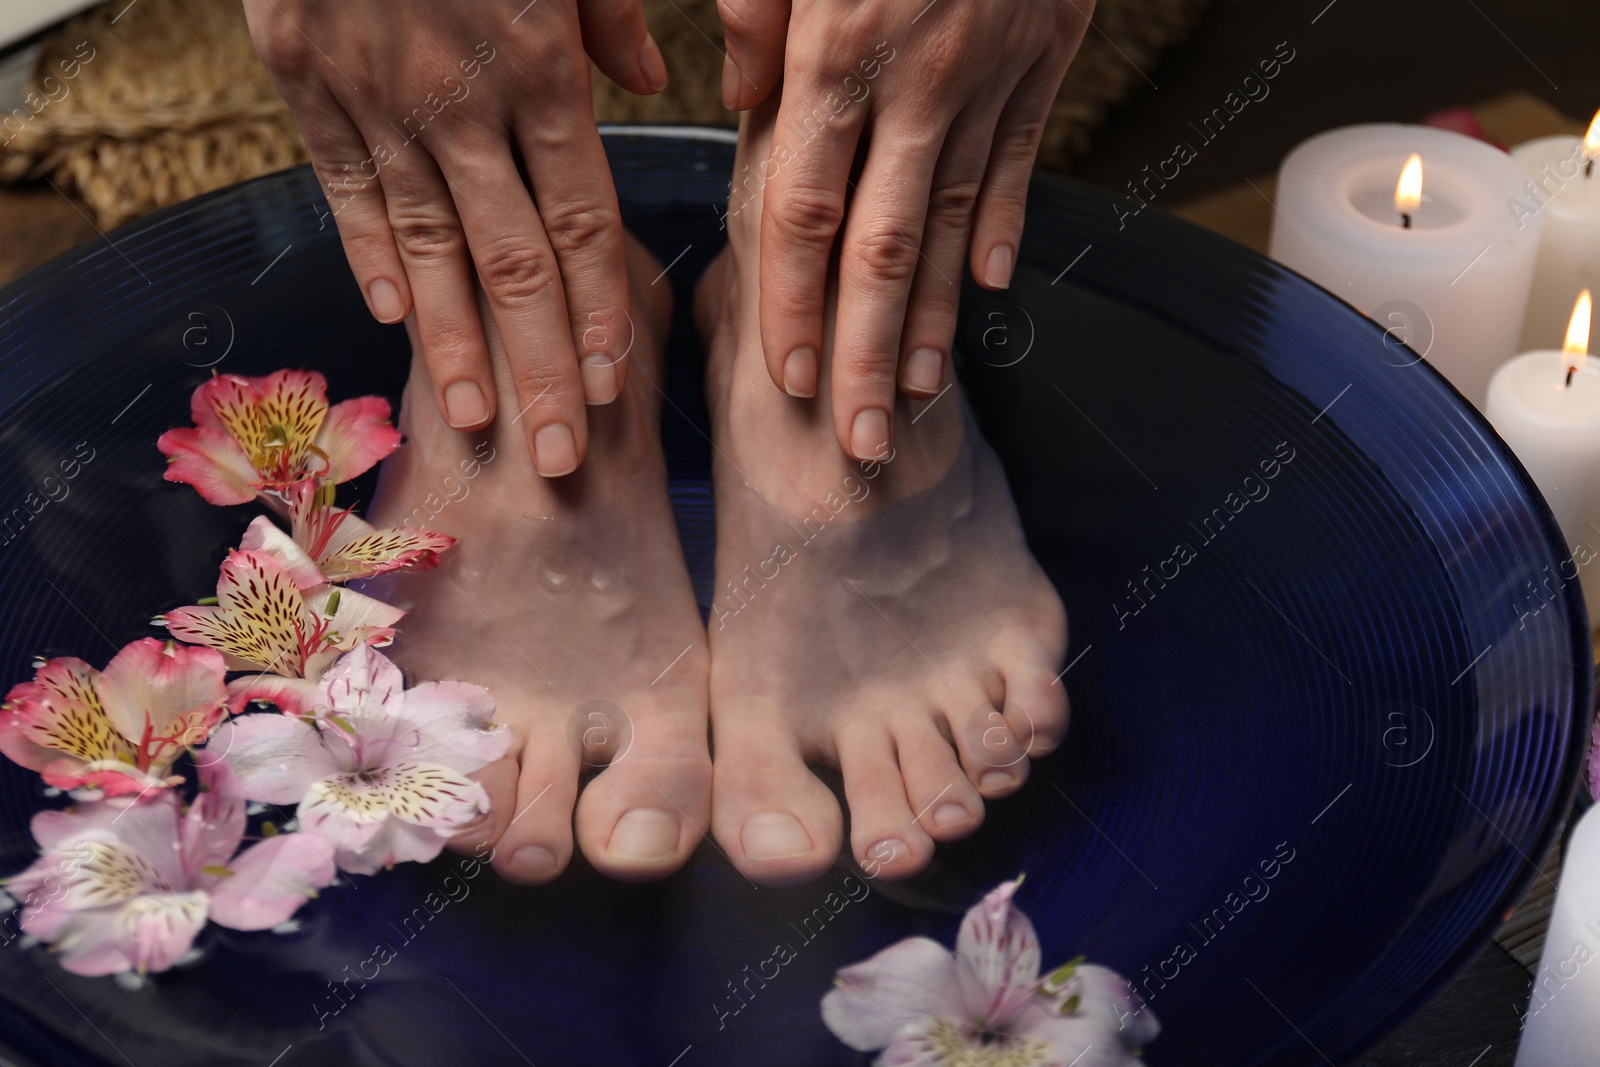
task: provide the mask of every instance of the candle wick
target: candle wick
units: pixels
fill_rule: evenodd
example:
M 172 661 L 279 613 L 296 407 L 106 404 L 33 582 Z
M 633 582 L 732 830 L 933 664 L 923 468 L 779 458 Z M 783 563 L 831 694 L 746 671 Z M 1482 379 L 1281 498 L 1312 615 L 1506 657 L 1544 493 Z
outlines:
M 1568 366 L 1565 378 L 1565 386 L 1570 388 L 1576 368 L 1575 366 Z
M 1411 228 L 1412 220 L 1410 213 L 1401 212 L 1402 228 L 1408 229 Z
M 1592 155 L 1586 160 L 1585 171 L 1585 178 L 1588 179 L 1592 177 L 1595 159 Z

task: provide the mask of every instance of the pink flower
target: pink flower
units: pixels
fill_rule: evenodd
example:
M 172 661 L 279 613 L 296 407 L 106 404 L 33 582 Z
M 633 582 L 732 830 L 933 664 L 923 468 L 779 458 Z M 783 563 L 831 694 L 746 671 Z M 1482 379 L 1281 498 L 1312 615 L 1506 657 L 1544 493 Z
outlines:
M 390 405 L 380 397 L 364 397 L 329 406 L 326 396 L 326 379 L 315 372 L 283 370 L 258 378 L 218 374 L 195 390 L 191 403 L 195 427 L 170 430 L 157 441 L 168 462 L 165 480 L 190 484 L 211 504 L 245 504 L 263 490 L 284 490 L 308 477 L 319 476 L 333 482 L 344 482 L 364 472 L 399 446 L 400 434 L 390 423 Z
M 502 756 L 510 741 L 508 728 L 490 723 L 494 707 L 487 689 L 458 681 L 428 682 L 406 690 L 398 667 L 368 646 L 359 646 L 327 670 L 318 686 L 315 714 L 303 717 L 255 713 L 232 720 L 219 730 L 205 752 L 231 765 L 246 798 L 273 804 L 297 804 L 300 825 L 333 843 L 340 868 L 365 875 L 398 862 L 432 860 L 456 831 L 484 815 L 491 805 L 483 787 L 466 776 Z
M 293 574 L 274 556 L 262 551 L 233 551 L 221 567 L 215 605 L 188 606 L 168 612 L 161 621 L 175 637 L 221 651 L 230 670 L 261 672 L 230 684 L 228 690 L 236 711 L 248 700 L 270 700 L 289 712 L 309 711 L 316 694 L 315 682 L 340 653 L 364 644 L 389 644 L 403 611 L 360 593 L 326 584 L 301 585 L 296 579 L 317 583 L 316 569 Z
M 959 1063 L 973 1067 L 1123 1067 L 1138 1063 L 1139 1048 L 1159 1034 L 1159 1023 L 1123 979 L 1107 969 L 1074 961 L 1039 979 L 1040 947 L 1031 922 L 1011 902 L 1021 878 L 998 886 L 965 915 L 954 955 L 932 940 L 919 937 L 903 940 L 863 962 L 839 971 L 835 987 L 821 1001 L 825 1025 L 842 1041 L 858 1051 L 883 1050 L 877 1067 L 904 1067 L 928 1063 Z
M 13 687 L 0 714 L 0 751 L 23 767 L 39 771 L 49 785 L 65 789 L 90 787 L 112 795 L 162 788 L 182 780 L 165 775 L 185 747 L 202 743 L 227 711 L 223 656 L 211 649 L 186 647 L 146 637 L 123 647 L 102 672 L 75 658 L 54 658 L 38 666 L 33 680 Z
M 292 536 L 284 534 L 267 516 L 258 517 L 251 523 L 240 546 L 241 550 L 266 552 L 278 560 L 301 588 L 365 578 L 401 569 L 420 571 L 438 566 L 439 554 L 453 545 L 456 538 L 440 533 L 393 528 L 375 529 L 347 508 L 332 507 L 332 483 L 308 480 L 289 489 Z
M 226 767 L 201 772 L 209 787 L 186 810 L 175 792 L 166 791 L 141 801 L 102 800 L 63 811 L 43 811 L 33 818 L 32 831 L 44 854 L 32 866 L 8 882 L 7 892 L 22 905 L 21 926 L 25 932 L 53 946 L 66 970 L 85 976 L 166 970 L 184 956 L 207 919 L 241 931 L 265 929 L 281 924 L 335 875 L 327 844 L 305 833 L 279 834 L 238 853 L 245 826 L 244 800 L 229 789 Z

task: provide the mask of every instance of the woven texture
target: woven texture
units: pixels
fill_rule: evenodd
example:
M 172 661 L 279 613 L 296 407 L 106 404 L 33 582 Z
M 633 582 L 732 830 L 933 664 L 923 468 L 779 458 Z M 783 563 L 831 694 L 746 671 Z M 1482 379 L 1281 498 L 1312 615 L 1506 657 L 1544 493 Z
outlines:
M 47 179 L 87 203 L 101 228 L 109 228 L 158 208 L 223 186 L 299 163 L 309 158 L 296 127 L 253 50 L 238 0 L 117 0 L 77 18 L 44 41 L 28 107 L 14 114 L 0 135 L 0 182 Z M 1127 97 L 1166 48 L 1183 38 L 1209 0 L 1099 0 L 1093 25 L 1052 109 L 1040 152 L 1040 165 L 1061 171 L 1084 149 L 1108 107 Z M 640 98 L 624 92 L 594 72 L 595 115 L 602 121 L 731 123 L 734 117 L 720 103 L 722 37 L 714 0 L 644 0 L 647 20 L 667 59 L 672 83 L 662 95 Z

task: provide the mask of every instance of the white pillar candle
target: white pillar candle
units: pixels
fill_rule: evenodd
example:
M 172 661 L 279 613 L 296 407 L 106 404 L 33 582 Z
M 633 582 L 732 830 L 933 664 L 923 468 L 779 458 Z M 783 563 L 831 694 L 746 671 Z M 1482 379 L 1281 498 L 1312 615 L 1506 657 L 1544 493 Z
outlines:
M 1512 211 L 1522 220 L 1537 214 L 1544 217 L 1543 232 L 1521 340 L 1523 350 L 1548 349 L 1559 345 L 1569 309 L 1580 290 L 1600 291 L 1600 166 L 1593 162 L 1600 150 L 1600 112 L 1585 137 L 1546 137 L 1520 144 L 1511 154 L 1529 173 L 1521 195 L 1513 202 Z
M 1582 584 L 1591 626 L 1600 618 L 1600 566 L 1592 566 L 1600 549 L 1600 371 L 1586 355 L 1592 305 L 1589 291 L 1582 291 L 1572 310 L 1563 349 L 1524 353 L 1500 367 L 1491 380 L 1485 414 L 1530 472 L 1557 519 L 1572 559 L 1555 579 L 1562 584 L 1576 577 Z
M 1526 171 L 1506 154 L 1481 141 L 1435 128 L 1375 123 L 1334 130 L 1305 141 L 1288 155 L 1279 171 L 1270 255 L 1388 326 L 1390 310 L 1414 318 L 1419 308 L 1432 326 L 1405 337 L 1474 404 L 1483 407 L 1492 371 L 1516 352 L 1544 215 L 1514 218 L 1507 201 L 1522 194 Z M 1420 202 L 1402 204 L 1397 186 L 1405 164 L 1412 155 L 1420 156 L 1422 183 Z
M 1600 1046 L 1600 816 L 1593 807 L 1580 820 L 1569 841 L 1551 919 L 1523 1026 L 1515 1067 L 1568 1067 L 1594 1063 Z

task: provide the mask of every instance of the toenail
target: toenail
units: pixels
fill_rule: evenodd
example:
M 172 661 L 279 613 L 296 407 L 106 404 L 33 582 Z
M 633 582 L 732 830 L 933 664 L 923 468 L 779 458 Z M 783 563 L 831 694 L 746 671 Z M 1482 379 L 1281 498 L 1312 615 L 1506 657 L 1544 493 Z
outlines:
M 959 804 L 947 803 L 940 806 L 933 811 L 933 821 L 935 826 L 942 827 L 949 827 L 959 825 L 968 821 L 970 817 L 966 809 Z
M 551 423 L 538 430 L 534 437 L 534 456 L 536 469 L 542 477 L 561 477 L 574 471 L 578 464 L 575 440 L 572 432 L 565 424 Z
M 801 346 L 788 353 L 783 366 L 783 387 L 790 396 L 801 398 L 808 398 L 814 396 L 816 391 L 818 372 L 816 350 L 810 346 Z
M 787 812 L 770 812 L 753 815 L 746 819 L 741 831 L 741 844 L 747 859 L 764 861 L 798 857 L 808 854 L 814 846 L 811 838 L 799 820 Z
M 885 839 L 877 842 L 868 849 L 865 862 L 871 862 L 880 867 L 890 863 L 903 856 L 910 856 L 911 852 L 908 845 L 904 841 L 897 839 Z
M 483 422 L 488 417 L 488 408 L 483 392 L 476 382 L 469 380 L 462 380 L 450 384 L 444 391 L 446 419 L 449 425 L 455 428 L 475 426 Z
M 889 419 L 885 410 L 868 408 L 858 412 L 852 424 L 851 439 L 851 452 L 857 460 L 867 461 L 881 458 L 887 454 L 889 449 Z
M 984 773 L 980 779 L 980 786 L 985 789 L 992 790 L 1004 788 L 1012 784 L 1013 780 L 1012 775 L 996 770 Z
M 647 861 L 659 860 L 675 854 L 678 846 L 681 826 L 677 817 L 655 809 L 634 809 L 623 815 L 614 828 L 607 851 L 616 858 Z
M 516 850 L 511 857 L 511 865 L 517 873 L 526 876 L 539 876 L 552 872 L 556 866 L 556 858 L 552 851 L 541 846 L 529 845 Z
M 990 288 L 1004 289 L 1009 287 L 1013 270 L 1014 255 L 1010 246 L 1002 244 L 992 249 L 989 255 L 986 266 L 986 283 Z
M 927 393 L 937 392 L 942 384 L 943 356 L 938 350 L 926 347 L 917 349 L 908 358 L 905 371 L 905 383 L 908 388 Z
M 616 398 L 618 390 L 616 363 L 603 353 L 592 353 L 583 357 L 580 365 L 582 382 L 586 403 L 592 405 L 601 405 L 610 403 Z

